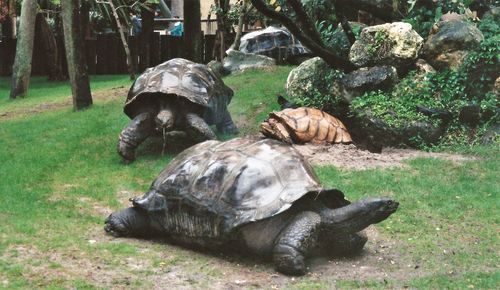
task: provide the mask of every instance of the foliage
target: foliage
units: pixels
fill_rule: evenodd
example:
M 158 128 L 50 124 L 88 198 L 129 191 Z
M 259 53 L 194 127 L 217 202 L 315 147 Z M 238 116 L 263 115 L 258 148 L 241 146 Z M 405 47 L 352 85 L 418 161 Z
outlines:
M 468 8 L 472 1 L 473 0 L 455 0 L 451 1 L 447 0 L 425 1 L 410 0 L 408 12 L 403 20 L 404 21 L 410 23 L 415 30 L 423 37 L 427 37 L 432 26 L 439 21 L 444 14 L 450 12 L 469 15 L 472 12 Z
M 479 30 L 482 32 L 485 38 L 486 39 L 497 36 L 500 31 L 500 15 L 498 14 L 494 15 L 490 14 L 482 19 L 481 20 L 478 25 Z
M 293 101 L 297 104 L 301 106 L 317 108 L 324 111 L 333 112 L 336 107 L 341 103 L 339 82 L 338 80 L 344 76 L 343 72 L 339 70 L 329 69 L 324 73 L 322 78 L 320 78 L 321 84 L 321 90 L 314 84 L 308 89 L 308 93 L 299 95 L 294 97 Z
M 446 71 L 419 75 L 415 72 L 410 72 L 391 92 L 368 92 L 351 102 L 351 111 L 358 112 L 362 114 L 369 112 L 375 117 L 382 119 L 391 127 L 395 129 L 402 129 L 409 121 L 423 121 L 437 124 L 438 120 L 433 117 L 428 117 L 416 111 L 416 105 L 434 109 L 443 109 L 452 113 L 455 117 L 450 123 L 446 133 L 439 146 L 447 145 L 468 144 L 479 142 L 479 138 L 485 133 L 487 127 L 493 123 L 499 121 L 498 111 L 499 105 L 498 95 L 492 92 L 485 93 L 482 95 L 478 92 L 487 88 L 491 91 L 491 85 L 487 87 L 486 80 L 494 73 L 498 73 L 493 69 L 498 66 L 498 61 L 491 67 L 491 71 L 481 68 L 475 71 L 476 76 L 472 77 L 473 65 L 482 66 L 491 60 L 478 59 L 476 54 L 480 53 L 481 49 L 468 56 L 463 68 L 457 71 Z M 483 118 L 480 123 L 478 133 L 475 140 L 469 140 L 470 128 L 459 122 L 457 117 L 461 109 L 468 105 L 479 105 L 483 113 Z M 470 81 L 475 77 L 479 81 Z M 468 90 L 475 95 L 467 94 Z M 485 46 L 491 46 L 487 42 Z M 490 49 L 485 51 L 491 53 Z M 498 52 L 494 53 L 498 57 Z
M 466 78 L 465 87 L 471 101 L 484 99 L 485 95 L 491 90 L 495 81 L 500 75 L 499 66 L 500 68 L 500 30 L 498 24 L 495 28 L 496 30 L 496 34 L 485 38 L 477 48 L 469 53 L 461 67 L 461 71 L 465 74 Z
M 306 11 L 312 22 L 317 23 L 324 23 L 325 26 L 334 25 L 337 21 L 335 12 L 334 1 L 322 0 L 303 0 L 302 3 Z

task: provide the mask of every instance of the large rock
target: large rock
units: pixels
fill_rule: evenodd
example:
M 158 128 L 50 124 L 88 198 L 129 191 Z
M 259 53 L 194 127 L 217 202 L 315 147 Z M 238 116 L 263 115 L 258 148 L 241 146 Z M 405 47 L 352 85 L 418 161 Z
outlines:
M 272 58 L 266 56 L 242 52 L 233 50 L 229 50 L 225 59 L 223 65 L 224 70 L 229 71 L 232 73 L 237 72 L 243 71 L 248 69 L 252 69 L 259 68 L 257 69 L 273 67 L 276 65 L 276 61 Z
M 459 20 L 452 21 L 441 21 L 434 25 L 431 30 L 428 38 L 424 45 L 424 52 L 426 60 L 434 67 L 438 69 L 442 69 L 446 68 L 451 69 L 457 69 L 461 65 L 469 50 L 475 48 L 484 38 L 484 37 L 480 30 L 471 23 Z
M 368 27 L 363 29 L 358 39 L 351 48 L 349 55 L 350 61 L 358 67 L 362 67 L 380 65 L 390 65 L 396 67 L 398 70 L 403 69 L 412 64 L 418 57 L 423 44 L 423 38 L 412 28 L 410 24 L 401 22 L 396 22 Z
M 246 53 L 253 53 L 268 56 L 277 60 L 278 63 L 286 62 L 300 56 L 310 55 L 311 51 L 302 45 L 298 39 L 285 28 L 284 28 L 270 26 L 264 29 L 251 32 L 244 35 L 241 39 L 239 50 Z
M 336 71 L 328 66 L 326 62 L 319 57 L 315 57 L 305 61 L 291 71 L 287 79 L 286 86 L 287 95 L 294 99 L 300 99 L 306 97 L 313 98 L 318 95 L 323 95 L 338 96 L 340 92 L 338 90 L 337 86 L 332 87 L 332 80 L 329 80 L 327 76 L 333 75 Z
M 361 68 L 346 75 L 342 78 L 340 82 L 342 85 L 342 96 L 345 101 L 349 103 L 355 98 L 368 91 L 379 90 L 386 90 L 392 88 L 397 83 L 398 79 L 397 72 L 395 68 L 391 66 L 374 66 L 376 67 L 365 68 Z
M 341 93 L 341 86 L 339 80 L 343 73 L 329 67 L 325 61 L 318 57 L 316 57 L 303 62 L 290 72 L 286 84 L 286 88 L 287 94 L 293 102 L 320 109 L 342 119 L 347 115 L 348 107 L 346 103 L 342 102 Z

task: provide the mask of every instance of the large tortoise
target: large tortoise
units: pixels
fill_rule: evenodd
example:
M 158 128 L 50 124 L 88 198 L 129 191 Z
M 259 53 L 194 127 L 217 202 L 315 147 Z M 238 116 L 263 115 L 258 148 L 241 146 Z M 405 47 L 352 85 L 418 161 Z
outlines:
M 300 41 L 295 38 L 286 28 L 282 28 L 270 26 L 267 28 L 245 34 L 241 39 L 239 50 L 246 53 L 253 53 L 263 55 L 274 58 L 279 62 L 285 61 L 291 58 L 310 55 L 311 51 L 302 45 Z
M 132 120 L 122 131 L 119 138 L 118 151 L 127 163 L 135 160 L 135 150 L 146 138 L 159 131 L 164 134 L 170 131 L 184 131 L 192 139 L 198 142 L 217 138 L 209 125 L 215 124 L 219 132 L 232 134 L 238 132 L 227 109 L 234 92 L 216 75 L 205 65 L 196 63 L 180 58 L 175 58 L 152 68 L 147 69 L 143 74 L 139 76 L 131 87 L 123 110 Z
M 261 123 L 260 132 L 268 137 L 280 140 L 287 143 L 305 143 L 310 142 L 315 144 L 334 143 L 351 143 L 352 139 L 345 126 L 341 121 L 327 113 L 314 108 L 302 107 L 297 108 L 290 108 L 275 112 L 271 112 L 268 119 Z
M 159 235 L 185 245 L 210 249 L 233 248 L 239 251 L 272 258 L 277 269 L 285 274 L 302 275 L 306 270 L 304 259 L 323 248 L 332 253 L 350 254 L 361 250 L 366 241 L 366 237 L 357 233 L 370 225 L 382 221 L 396 211 L 398 203 L 389 198 L 369 198 L 351 204 L 340 191 L 333 189 L 324 189 L 310 166 L 293 147 L 272 139 L 257 140 L 238 138 L 225 142 L 205 141 L 183 151 L 163 170 L 142 197 L 131 199 L 133 206 L 110 215 L 106 220 L 105 231 L 115 236 L 151 237 Z

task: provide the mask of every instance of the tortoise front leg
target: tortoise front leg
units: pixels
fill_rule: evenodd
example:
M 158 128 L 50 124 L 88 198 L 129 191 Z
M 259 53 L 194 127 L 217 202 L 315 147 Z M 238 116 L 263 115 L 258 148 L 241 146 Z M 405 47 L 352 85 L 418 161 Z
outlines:
M 203 119 L 195 113 L 187 113 L 185 119 L 186 131 L 189 137 L 199 142 L 209 140 L 217 139 L 216 135 Z
M 273 251 L 273 261 L 277 270 L 285 274 L 292 275 L 304 275 L 306 271 L 305 260 L 311 250 L 316 246 L 318 234 L 321 222 L 321 219 L 318 213 L 308 211 L 300 213 L 292 219 L 290 223 L 284 228 L 275 242 L 275 245 Z
M 118 152 L 122 157 L 126 163 L 132 162 L 135 158 L 135 151 L 138 146 L 148 137 L 154 133 L 154 117 L 151 113 L 143 113 L 136 116 L 122 131 L 119 138 L 118 149 L 117 147 Z
M 331 256 L 350 256 L 358 254 L 362 250 L 368 239 L 365 233 L 362 231 L 356 233 L 344 235 L 339 235 L 331 232 L 327 232 L 320 235 L 319 241 L 320 251 L 325 254 Z
M 217 129 L 220 133 L 227 134 L 238 134 L 238 130 L 234 123 L 228 110 L 226 109 L 224 112 L 220 122 L 216 125 Z

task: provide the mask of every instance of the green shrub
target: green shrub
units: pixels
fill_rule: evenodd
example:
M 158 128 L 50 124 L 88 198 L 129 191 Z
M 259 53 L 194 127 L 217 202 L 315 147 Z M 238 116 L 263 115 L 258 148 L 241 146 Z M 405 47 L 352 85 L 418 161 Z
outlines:
M 342 101 L 341 97 L 340 86 L 338 80 L 344 76 L 343 72 L 339 70 L 332 70 L 327 71 L 322 79 L 322 90 L 320 91 L 315 85 L 309 90 L 308 94 L 301 94 L 294 97 L 292 101 L 301 106 L 317 108 L 328 112 L 332 112 L 339 106 Z
M 484 99 L 487 92 L 491 90 L 496 79 L 500 74 L 499 70 L 500 58 L 500 31 L 496 26 L 497 34 L 484 39 L 476 50 L 470 52 L 464 62 L 461 68 L 467 79 L 465 83 L 466 85 L 466 90 L 471 100 L 479 99 L 480 100 Z

